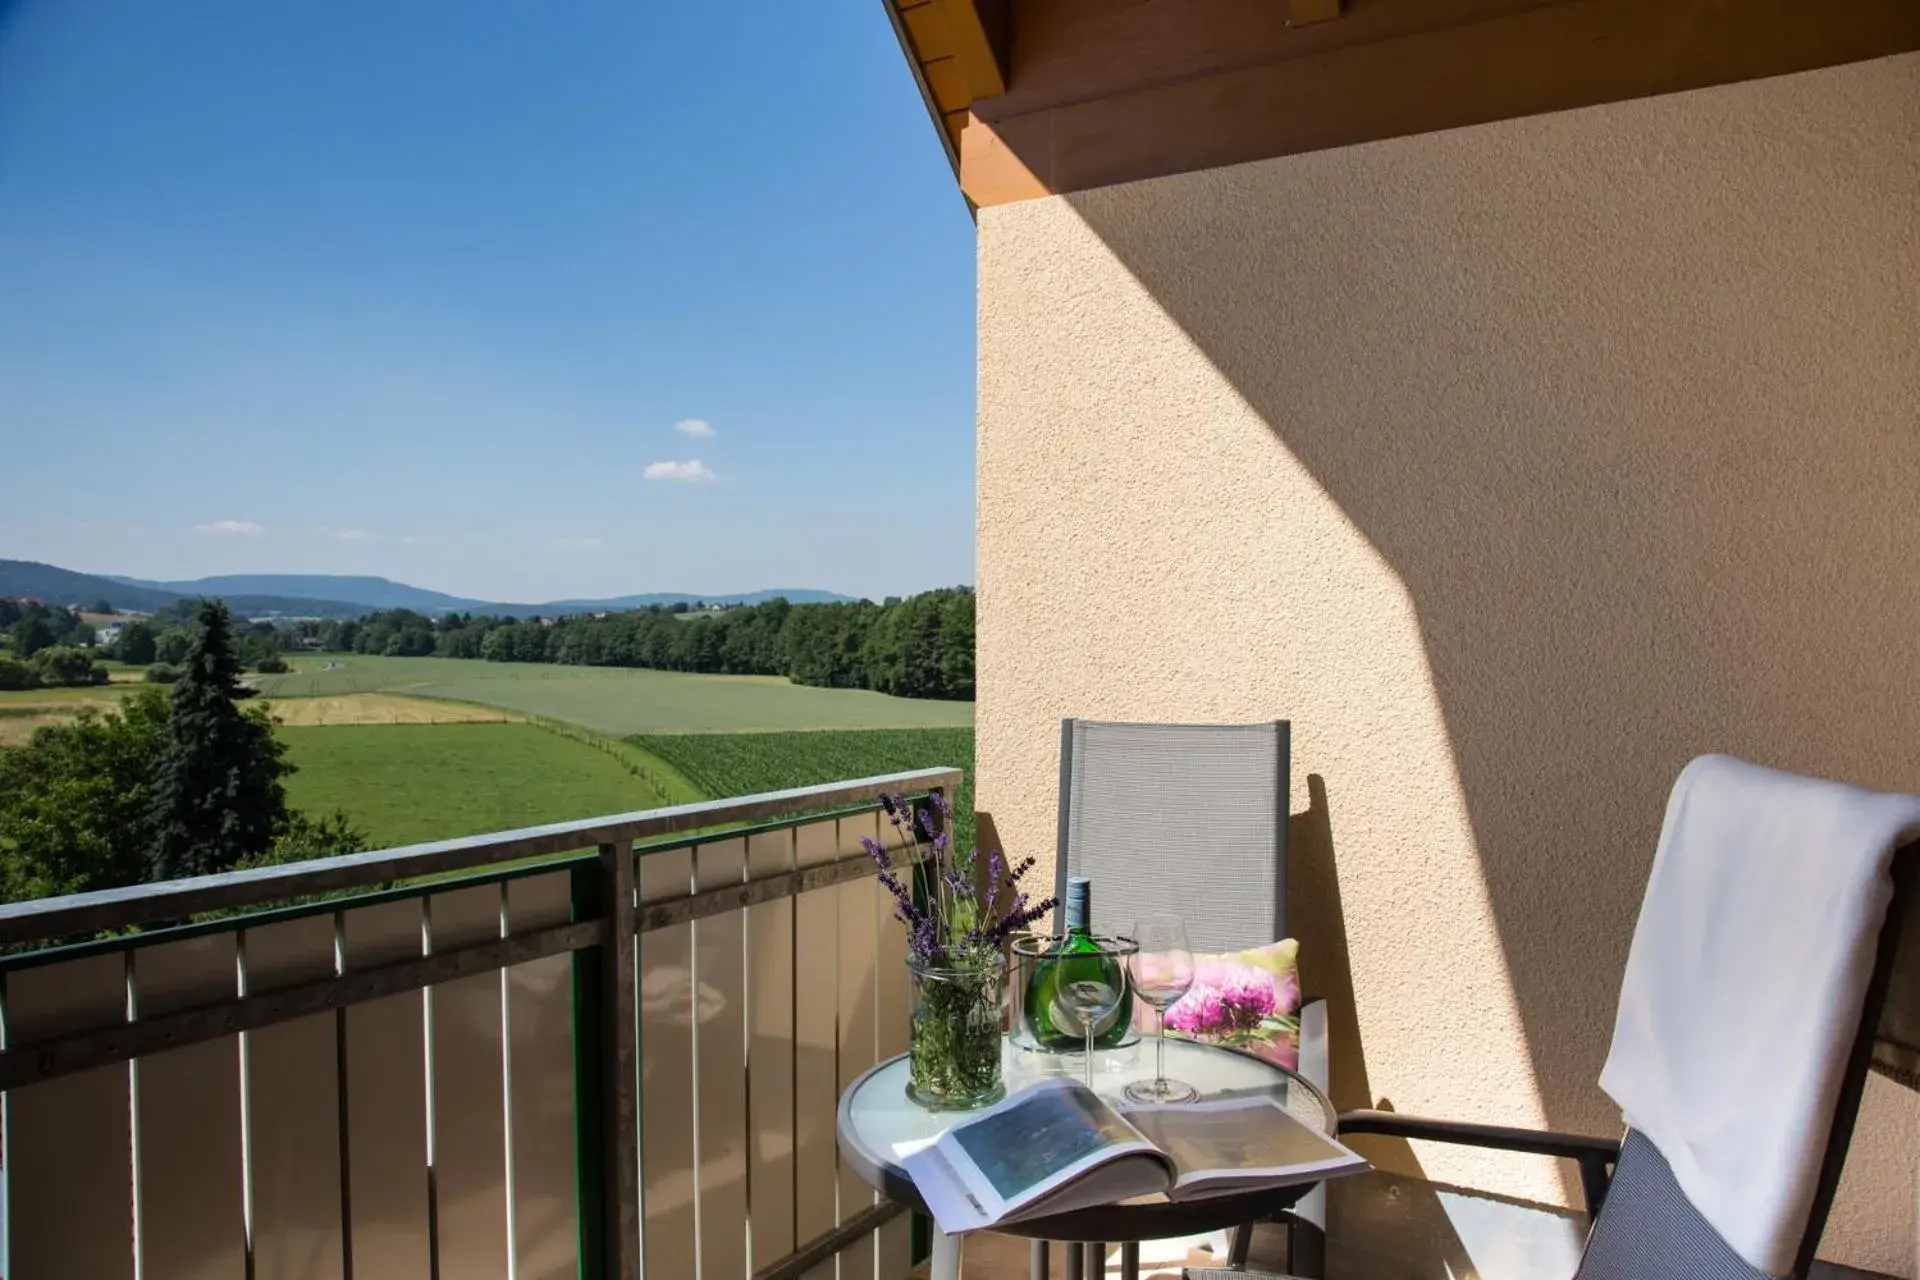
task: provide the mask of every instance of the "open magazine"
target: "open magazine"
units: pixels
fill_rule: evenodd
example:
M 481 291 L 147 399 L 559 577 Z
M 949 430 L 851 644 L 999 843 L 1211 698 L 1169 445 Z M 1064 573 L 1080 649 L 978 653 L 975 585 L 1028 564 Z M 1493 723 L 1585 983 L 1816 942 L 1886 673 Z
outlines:
M 953 1234 L 1155 1194 L 1178 1200 L 1309 1182 L 1368 1169 L 1366 1160 L 1302 1124 L 1266 1094 L 1196 1103 L 1116 1107 L 1074 1080 L 1050 1079 L 1009 1098 L 904 1157 L 903 1164 L 943 1231 Z

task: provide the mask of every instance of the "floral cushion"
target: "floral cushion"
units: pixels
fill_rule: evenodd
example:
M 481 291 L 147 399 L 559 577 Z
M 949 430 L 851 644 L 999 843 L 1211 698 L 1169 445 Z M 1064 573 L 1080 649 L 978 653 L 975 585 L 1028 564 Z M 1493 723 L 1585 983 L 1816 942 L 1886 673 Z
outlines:
M 1298 1068 L 1300 987 L 1297 967 L 1298 943 L 1287 939 L 1261 947 L 1222 955 L 1194 955 L 1194 985 L 1166 1011 L 1166 1031 L 1169 1036 L 1237 1048 L 1288 1069 Z M 1143 1001 L 1135 1000 L 1135 1024 L 1146 1034 L 1154 1030 L 1152 1009 Z

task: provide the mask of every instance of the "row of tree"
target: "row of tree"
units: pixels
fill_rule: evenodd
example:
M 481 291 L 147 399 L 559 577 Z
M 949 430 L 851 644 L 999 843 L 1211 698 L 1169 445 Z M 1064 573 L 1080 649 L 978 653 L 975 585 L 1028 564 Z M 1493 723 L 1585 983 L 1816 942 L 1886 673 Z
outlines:
M 292 771 L 264 708 L 240 705 L 245 695 L 231 617 L 223 603 L 200 602 L 179 678 L 170 691 L 144 689 L 107 714 L 86 710 L 71 724 L 41 728 L 21 747 L 0 752 L 0 900 L 16 901 L 360 850 L 365 843 L 339 813 L 319 820 L 289 808 L 281 780 Z
M 96 631 L 77 611 L 32 601 L 0 599 L 0 630 L 14 659 L 24 662 L 42 650 L 56 646 L 91 648 L 96 642 Z
M 29 688 L 38 685 L 106 683 L 106 668 L 92 666 L 97 657 L 143 666 L 156 663 L 176 669 L 184 663 L 192 643 L 198 600 L 175 601 L 150 617 L 126 621 L 111 642 L 101 643 L 99 632 L 77 611 L 33 601 L 0 598 L 0 633 L 15 665 L 9 668 L 0 657 L 0 689 Z M 252 671 L 271 672 L 287 670 L 282 653 L 299 645 L 298 635 L 263 622 L 234 622 L 234 640 L 243 665 Z M 82 651 L 87 669 L 76 679 L 49 674 L 49 670 L 70 671 L 78 660 L 72 652 L 41 660 L 54 649 Z
M 793 605 L 783 599 L 716 612 L 688 613 L 659 608 L 548 620 L 449 614 L 434 618 L 407 610 L 382 611 L 360 619 L 318 624 L 320 647 L 334 651 L 403 656 L 436 656 L 732 674 L 782 675 L 807 685 L 869 689 L 898 696 L 967 700 L 974 698 L 975 596 L 969 587 L 936 590 L 878 605 L 868 602 Z
M 57 644 L 37 649 L 25 662 L 0 653 L 0 691 L 13 691 L 47 687 L 80 687 L 106 684 L 110 678 L 106 666 L 96 661 L 92 650 L 76 645 Z

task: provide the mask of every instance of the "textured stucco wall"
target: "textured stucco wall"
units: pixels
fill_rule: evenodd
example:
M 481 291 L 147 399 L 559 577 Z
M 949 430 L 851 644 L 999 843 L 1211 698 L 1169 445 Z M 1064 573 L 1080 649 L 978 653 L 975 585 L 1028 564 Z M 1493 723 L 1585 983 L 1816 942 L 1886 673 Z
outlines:
M 1597 1089 L 1620 972 L 1670 780 L 1691 755 L 1714 749 L 1872 785 L 1920 789 L 1920 138 L 1920 56 L 1210 171 L 983 210 L 980 215 L 979 798 L 1010 852 L 1051 854 L 1058 717 L 1294 720 L 1297 901 L 1309 988 L 1334 997 L 1338 1102 L 1608 1132 L 1618 1119 Z M 1875 1079 L 1827 1246 L 1832 1257 L 1899 1273 L 1912 1269 L 1920 1099 Z M 1569 1180 L 1548 1163 L 1426 1146 L 1414 1153 L 1431 1177 L 1559 1200 Z

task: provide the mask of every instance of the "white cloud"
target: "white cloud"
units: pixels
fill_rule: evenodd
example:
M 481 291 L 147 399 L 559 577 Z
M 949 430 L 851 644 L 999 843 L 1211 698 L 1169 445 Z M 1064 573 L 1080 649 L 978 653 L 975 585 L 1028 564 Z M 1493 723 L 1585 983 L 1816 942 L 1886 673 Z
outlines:
M 675 423 L 673 429 L 680 434 L 694 438 L 705 439 L 715 438 L 716 433 L 710 423 L 700 418 L 688 418 Z
M 557 548 L 572 550 L 588 550 L 600 548 L 603 544 L 602 539 L 595 537 L 560 537 L 552 540 L 551 545 Z
M 648 464 L 643 471 L 644 478 L 650 480 L 664 479 L 691 482 L 702 482 L 714 480 L 718 477 L 706 464 L 697 459 L 683 461 L 661 461 Z
M 347 541 L 367 541 L 371 539 L 371 535 L 367 531 L 359 529 L 344 529 L 336 531 L 334 535 L 338 540 Z
M 227 519 L 193 526 L 194 532 L 230 536 L 256 536 L 266 533 L 265 527 L 257 523 L 249 521 Z

